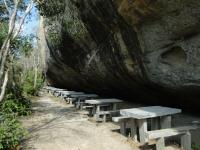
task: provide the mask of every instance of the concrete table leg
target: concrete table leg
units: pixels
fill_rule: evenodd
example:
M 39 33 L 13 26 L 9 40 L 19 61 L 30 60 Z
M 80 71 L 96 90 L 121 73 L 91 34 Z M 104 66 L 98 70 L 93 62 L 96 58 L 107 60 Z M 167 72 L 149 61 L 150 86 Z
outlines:
M 78 100 L 75 102 L 75 106 L 78 110 L 80 106 L 80 99 L 76 99 Z
M 165 142 L 163 137 L 158 139 L 157 138 L 156 149 L 157 150 L 164 150 L 165 148 Z
M 97 113 L 100 112 L 100 107 L 101 106 L 97 105 L 96 110 Z
M 69 98 L 66 98 L 68 104 L 70 104 L 70 102 Z
M 137 141 L 137 127 L 136 120 L 135 119 L 131 119 L 130 121 L 131 127 L 131 138 L 135 139 L 133 140 L 136 141 Z
M 151 118 L 151 130 L 158 130 L 160 127 L 160 118 L 156 117 L 157 118 Z
M 115 102 L 113 105 L 113 111 L 117 110 L 117 104 Z
M 172 120 L 171 116 L 164 116 L 160 118 L 161 120 L 160 121 L 161 125 L 161 129 L 171 128 L 171 124 Z
M 81 110 L 83 110 L 84 102 L 85 100 L 84 99 L 80 99 L 79 104 L 80 111 Z
M 89 116 L 92 117 L 94 110 L 93 112 L 94 106 L 93 108 L 89 108 Z
M 94 116 L 96 112 L 96 105 L 94 105 L 94 107 L 92 109 L 92 116 Z
M 124 121 L 120 121 L 120 132 L 122 135 L 126 135 L 126 120 L 122 120 Z
M 139 135 L 140 143 L 144 144 L 148 141 L 146 137 L 147 127 L 147 119 L 142 119 L 138 120 L 139 131 Z
M 96 107 L 96 108 L 95 118 L 98 122 L 99 118 L 100 106 L 98 104 Z
M 83 103 L 80 103 L 80 110 L 83 110 Z
M 72 98 L 69 98 L 69 104 L 71 104 L 72 106 L 73 102 Z
M 103 121 L 105 124 L 106 120 L 106 115 L 107 114 L 103 115 Z
M 184 150 L 191 150 L 191 133 L 188 131 L 186 134 L 182 135 L 181 140 L 181 148 Z

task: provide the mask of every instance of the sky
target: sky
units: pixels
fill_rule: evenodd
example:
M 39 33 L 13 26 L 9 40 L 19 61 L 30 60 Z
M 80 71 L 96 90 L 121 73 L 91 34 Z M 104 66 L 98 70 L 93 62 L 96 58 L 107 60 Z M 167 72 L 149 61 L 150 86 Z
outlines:
M 32 15 L 27 16 L 27 19 L 26 17 L 25 22 L 23 26 L 22 25 L 21 34 L 22 36 L 26 36 L 33 35 L 34 37 L 32 41 L 31 42 L 34 47 L 37 47 L 37 38 L 36 38 L 38 30 L 39 24 L 39 13 L 36 7 L 34 6 L 31 11 L 30 14 Z
M 36 36 L 38 30 L 39 22 L 39 16 L 37 8 L 36 9 L 35 5 L 31 11 L 31 15 L 30 16 L 26 18 L 25 22 L 26 22 L 23 27 L 21 32 L 23 36 L 24 35 L 28 35 L 32 34 Z

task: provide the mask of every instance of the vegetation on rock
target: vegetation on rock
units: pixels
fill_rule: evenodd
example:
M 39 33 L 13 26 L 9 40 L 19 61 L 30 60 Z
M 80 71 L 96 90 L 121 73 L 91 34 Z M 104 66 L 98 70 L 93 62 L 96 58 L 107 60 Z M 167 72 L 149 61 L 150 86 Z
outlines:
M 57 1 L 53 0 L 37 0 L 37 6 L 40 11 L 40 14 L 43 16 L 52 16 L 63 12 L 65 7 L 65 2 L 62 0 L 55 0 Z

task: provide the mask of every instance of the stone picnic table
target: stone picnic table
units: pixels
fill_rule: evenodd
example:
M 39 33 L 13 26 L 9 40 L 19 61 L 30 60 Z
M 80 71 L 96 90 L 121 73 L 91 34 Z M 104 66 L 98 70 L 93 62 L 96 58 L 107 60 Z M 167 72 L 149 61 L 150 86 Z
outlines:
M 96 94 L 88 94 L 82 93 L 84 94 L 78 93 L 79 94 L 75 93 L 73 94 L 69 94 L 67 99 L 68 99 L 70 103 L 71 103 L 75 102 L 75 106 L 78 108 L 80 108 L 86 99 L 96 98 L 99 96 Z
M 128 118 L 129 116 L 131 119 L 131 136 L 135 138 L 136 141 L 137 137 L 137 127 L 139 127 L 139 137 L 140 143 L 144 144 L 145 143 L 147 142 L 146 135 L 148 129 L 147 128 L 147 119 L 150 119 L 151 121 L 151 130 L 156 130 L 160 129 L 171 128 L 172 121 L 172 117 L 171 116 L 178 113 L 181 113 L 181 109 L 172 108 L 159 106 L 150 106 L 148 107 L 144 107 L 128 109 L 124 109 L 120 110 L 120 114 L 123 116 Z M 122 125 L 121 128 L 123 127 Z
M 58 89 L 60 90 L 55 90 L 52 92 L 54 96 L 58 97 L 59 96 L 63 93 L 66 92 L 70 92 L 72 91 L 62 90 Z
M 51 88 L 47 91 L 49 91 L 49 93 L 54 95 L 54 93 L 66 90 L 66 89 L 55 88 Z
M 60 91 L 60 96 L 63 98 L 68 98 L 72 95 L 81 95 L 86 93 L 82 92 L 70 91 L 69 91 Z
M 118 110 L 117 109 L 117 103 L 119 103 L 123 102 L 122 100 L 113 98 L 111 99 L 95 99 L 85 100 L 85 103 L 90 105 L 94 107 L 92 107 L 91 115 L 93 115 L 98 114 L 101 110 L 100 111 L 101 107 L 102 107 L 106 105 L 106 106 L 111 105 L 112 105 L 112 106 L 111 110 L 114 111 Z

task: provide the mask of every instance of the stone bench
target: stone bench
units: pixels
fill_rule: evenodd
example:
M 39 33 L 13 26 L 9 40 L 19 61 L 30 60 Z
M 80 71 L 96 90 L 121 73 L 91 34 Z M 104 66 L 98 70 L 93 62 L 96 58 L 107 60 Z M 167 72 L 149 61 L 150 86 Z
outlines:
M 83 106 L 83 109 L 92 108 L 94 108 L 94 106 L 90 105 L 86 105 L 88 106 Z M 101 105 L 101 107 L 109 107 L 109 105 Z
M 156 150 L 164 150 L 165 148 L 165 138 L 167 137 L 176 136 L 180 135 L 181 137 L 181 148 L 184 150 L 191 150 L 191 137 L 190 130 L 194 130 L 199 128 L 199 126 L 194 125 L 192 126 L 187 126 L 172 128 L 157 130 L 152 131 L 148 131 L 146 134 L 148 140 L 156 140 Z
M 135 134 L 136 130 L 135 132 L 135 126 L 132 125 L 136 124 L 133 122 L 136 120 L 132 119 L 130 118 L 132 117 L 126 116 L 120 116 L 116 117 L 112 117 L 112 121 L 120 124 L 120 132 L 122 135 L 126 135 L 127 123 L 128 122 L 130 122 L 131 126 L 130 127 L 131 131 L 131 135 L 130 136 L 135 140 L 137 140 L 137 135 Z
M 89 116 L 93 116 L 95 112 L 94 108 L 95 110 L 95 106 L 93 105 L 88 105 L 84 106 L 82 105 L 82 107 L 80 108 L 89 110 Z M 106 104 L 102 104 L 101 106 L 100 104 L 101 111 L 103 108 L 103 110 L 111 105 Z M 86 104 L 82 102 L 82 103 L 80 104 Z
M 106 122 L 107 118 L 108 115 L 110 119 L 111 118 L 113 117 L 111 116 L 116 116 L 120 114 L 120 111 L 118 110 L 113 110 L 109 111 L 100 111 L 95 114 L 96 115 L 96 119 L 97 121 L 100 120 L 100 116 L 102 116 L 102 121 L 105 122 Z
M 92 116 L 93 112 L 93 110 L 94 106 L 88 106 L 90 105 L 86 106 L 82 106 L 84 107 L 81 109 L 85 109 L 89 111 L 89 116 Z
M 54 92 L 53 96 L 54 95 L 56 97 L 60 96 L 61 93 L 57 92 Z
M 82 110 L 87 108 L 91 108 L 89 107 L 83 107 L 85 106 L 85 102 L 77 101 L 76 100 L 74 104 L 76 108 Z M 93 109 L 93 106 L 92 107 Z
M 90 109 L 94 107 L 95 106 L 83 106 L 83 109 Z
M 71 98 L 65 97 L 64 99 L 67 103 L 68 104 L 73 104 L 76 100 L 76 98 Z
M 130 117 L 126 116 L 121 116 L 117 117 L 112 117 L 112 121 L 115 122 L 120 122 L 125 120 L 123 119 L 130 119 Z

